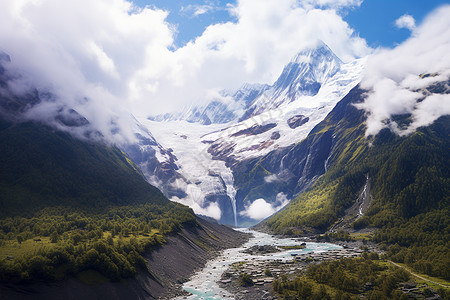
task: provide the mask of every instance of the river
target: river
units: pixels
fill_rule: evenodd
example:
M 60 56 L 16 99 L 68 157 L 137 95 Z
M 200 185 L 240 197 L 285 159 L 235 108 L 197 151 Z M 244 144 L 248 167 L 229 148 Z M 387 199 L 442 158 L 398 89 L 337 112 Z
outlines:
M 192 276 L 189 281 L 183 284 L 183 288 L 192 295 L 175 298 L 178 300 L 183 299 L 195 300 L 193 299 L 211 300 L 234 299 L 233 295 L 218 286 L 218 282 L 223 274 L 231 264 L 239 261 L 264 260 L 292 260 L 292 254 L 302 255 L 313 252 L 318 253 L 335 249 L 341 249 L 342 247 L 335 244 L 307 242 L 306 248 L 279 252 L 262 255 L 252 255 L 240 252 L 256 245 L 266 245 L 281 246 L 300 245 L 302 241 L 290 238 L 280 238 L 267 234 L 247 229 L 237 229 L 240 231 L 254 234 L 249 241 L 239 248 L 231 248 L 226 250 L 217 258 L 208 262 L 202 270 Z

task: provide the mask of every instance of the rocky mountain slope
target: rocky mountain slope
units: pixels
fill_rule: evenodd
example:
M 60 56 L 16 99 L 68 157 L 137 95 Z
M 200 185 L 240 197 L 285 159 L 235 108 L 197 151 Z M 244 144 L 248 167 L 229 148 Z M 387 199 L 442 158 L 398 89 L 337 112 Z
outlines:
M 0 73 L 0 192 L 0 289 L 2 298 L 19 299 L 60 299 L 62 295 L 96 299 L 100 295 L 109 295 L 113 298 L 129 297 L 139 299 L 145 296 L 156 298 L 164 295 L 193 272 L 218 250 L 242 243 L 246 237 L 230 229 L 198 219 L 189 207 L 169 201 L 161 191 L 147 182 L 141 169 L 118 147 L 106 141 L 100 132 L 93 129 L 89 120 L 71 108 L 61 106 L 55 113 L 40 121 L 27 119 L 26 114 L 30 109 L 54 96 L 32 88 L 28 93 L 17 94 L 10 87 L 11 77 L 2 66 Z M 170 254 L 175 262 L 176 256 L 189 257 L 192 263 L 185 265 L 179 273 L 170 268 L 172 261 L 162 261 L 158 259 L 160 253 Z M 148 132 L 148 144 L 161 150 Z M 5 56 L 0 60 L 7 63 L 9 58 Z
M 393 260 L 406 263 L 420 272 L 449 279 L 446 243 L 449 237 L 448 230 L 450 223 L 450 189 L 450 156 L 448 150 L 450 146 L 450 119 L 448 115 L 440 118 L 428 127 L 421 127 L 411 134 L 400 136 L 386 128 L 375 136 L 365 137 L 366 128 L 364 112 L 356 108 L 355 104 L 363 102 L 365 91 L 356 86 L 311 133 L 297 147 L 311 150 L 322 140 L 328 140 L 328 144 L 320 146 L 327 154 L 316 160 L 316 165 L 328 171 L 307 189 L 293 200 L 281 211 L 263 223 L 271 230 L 278 233 L 301 234 L 316 232 L 333 231 L 337 228 L 351 231 L 368 227 L 377 228 L 373 240 L 385 245 L 388 254 Z M 433 94 L 449 94 L 449 79 L 423 87 L 421 91 L 424 95 Z M 395 115 L 394 120 L 400 127 L 411 123 L 411 114 Z M 270 156 L 258 162 L 269 169 L 266 161 L 270 161 Z
M 53 93 L 40 91 L 35 88 L 20 92 L 20 97 L 10 88 L 18 83 L 22 74 L 12 74 L 7 67 L 12 62 L 8 55 L 0 52 L 0 113 L 8 120 L 13 122 L 22 121 L 25 117 L 29 120 L 34 118 L 29 116 L 30 112 L 37 106 L 42 106 L 43 116 L 37 119 L 41 122 L 51 125 L 55 129 L 69 133 L 83 139 L 94 140 L 109 143 L 103 135 L 93 127 L 90 121 L 73 109 L 63 105 L 58 105 Z M 150 131 L 142 126 L 135 118 L 131 117 L 131 128 L 134 139 L 122 139 L 121 144 L 116 143 L 138 166 L 149 183 L 159 188 L 168 197 L 176 196 L 181 197 L 185 196 L 185 191 L 173 188 L 172 182 L 183 177 L 177 171 L 176 158 L 172 155 L 170 150 L 162 147 L 155 139 Z M 112 118 L 110 131 L 118 134 L 120 130 L 115 124 Z
M 339 60 L 325 44 L 319 42 L 317 47 L 300 52 L 287 64 L 279 78 L 273 85 L 247 85 L 235 92 L 226 92 L 232 99 L 226 103 L 232 103 L 225 109 L 214 101 L 206 106 L 216 110 L 198 110 L 200 118 L 198 124 L 186 113 L 181 118 L 175 117 L 142 119 L 138 120 L 155 135 L 156 140 L 173 154 L 177 159 L 178 171 L 183 178 L 173 182 L 173 188 L 186 191 L 185 198 L 182 194 L 171 199 L 189 205 L 198 213 L 207 215 L 228 224 L 246 224 L 258 222 L 247 214 L 247 210 L 255 200 L 262 198 L 267 205 L 273 209 L 278 209 L 288 201 L 291 196 L 309 186 L 325 170 L 311 163 L 314 158 L 302 163 L 306 173 L 315 175 L 302 175 L 302 171 L 297 170 L 289 174 L 281 174 L 282 179 L 287 179 L 287 186 L 277 189 L 276 193 L 253 192 L 261 185 L 261 181 L 274 185 L 278 175 L 258 168 L 253 170 L 254 162 L 271 153 L 279 165 L 294 167 L 300 158 L 295 153 L 282 159 L 291 149 L 307 135 L 360 80 L 364 67 L 364 59 L 345 63 Z M 327 156 L 319 145 L 317 155 Z M 212 122 L 215 116 L 222 121 Z M 247 173 L 251 173 L 252 178 L 245 177 Z M 221 113 L 228 114 L 223 119 Z M 329 138 L 322 143 L 330 143 Z

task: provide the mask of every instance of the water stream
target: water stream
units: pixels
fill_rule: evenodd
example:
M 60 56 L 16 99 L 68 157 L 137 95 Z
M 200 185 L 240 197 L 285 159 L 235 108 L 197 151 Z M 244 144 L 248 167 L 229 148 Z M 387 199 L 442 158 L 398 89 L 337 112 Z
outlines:
M 240 252 L 255 245 L 268 245 L 281 246 L 298 245 L 302 243 L 301 241 L 289 238 L 279 238 L 267 234 L 246 229 L 237 229 L 240 231 L 253 233 L 253 237 L 245 244 L 239 248 L 233 248 L 225 250 L 220 256 L 213 260 L 209 261 L 203 269 L 190 278 L 190 280 L 183 285 L 184 289 L 192 295 L 177 298 L 177 300 L 186 299 L 195 300 L 193 299 L 210 300 L 235 299 L 232 295 L 225 290 L 220 288 L 217 282 L 219 281 L 222 275 L 232 263 L 247 260 L 247 261 L 256 260 L 292 260 L 292 254 L 302 255 L 313 252 L 317 253 L 335 249 L 341 249 L 341 246 L 325 243 L 306 242 L 306 248 L 261 255 L 252 255 Z
M 228 196 L 230 199 L 233 211 L 234 217 L 234 224 L 237 228 L 237 221 L 236 200 L 235 198 L 236 194 L 236 190 L 234 187 L 234 178 L 232 173 L 230 169 L 228 167 L 227 169 L 223 169 L 220 173 L 221 177 L 224 182 L 226 186 L 226 192 Z
M 367 189 L 369 181 L 369 174 L 366 174 L 366 182 L 362 192 L 360 196 L 361 201 L 361 205 L 360 203 L 357 219 L 359 219 L 363 214 L 363 207 L 364 205 L 367 200 Z

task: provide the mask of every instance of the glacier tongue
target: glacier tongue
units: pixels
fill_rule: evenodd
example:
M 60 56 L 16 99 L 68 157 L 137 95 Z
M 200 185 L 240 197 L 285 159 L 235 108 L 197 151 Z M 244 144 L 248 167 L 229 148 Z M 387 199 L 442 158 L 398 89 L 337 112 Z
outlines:
M 267 110 L 251 118 L 247 119 L 235 124 L 231 124 L 220 131 L 211 132 L 205 136 L 206 139 L 214 141 L 213 145 L 231 143 L 236 144 L 232 152 L 228 153 L 228 157 L 238 160 L 254 157 L 262 156 L 280 147 L 285 147 L 300 141 L 305 138 L 310 131 L 333 109 L 337 102 L 341 99 L 355 86 L 360 82 L 363 70 L 365 59 L 361 59 L 346 64 L 342 64 L 339 71 L 332 77 L 328 79 L 315 96 L 298 96 L 294 102 L 284 102 L 276 108 Z M 254 124 L 276 124 L 276 127 L 262 133 L 254 135 L 240 135 L 236 136 L 235 133 L 256 125 Z M 295 116 L 302 116 L 309 119 L 307 122 L 295 128 L 291 128 L 286 121 Z M 273 132 L 277 132 L 281 136 L 275 140 L 272 139 Z
M 188 196 L 184 198 L 172 197 L 172 200 L 188 205 L 198 214 L 205 215 L 219 220 L 224 219 L 221 211 L 227 211 L 227 206 L 234 216 L 227 218 L 227 223 L 231 223 L 237 225 L 237 218 L 235 197 L 236 193 L 234 186 L 234 178 L 231 169 L 226 166 L 225 162 L 218 160 L 214 160 L 210 153 L 208 153 L 209 144 L 203 142 L 203 136 L 212 131 L 221 130 L 224 124 L 215 124 L 207 126 L 196 123 L 192 123 L 182 120 L 167 122 L 158 122 L 144 119 L 140 119 L 141 123 L 148 128 L 151 128 L 154 136 L 165 148 L 172 149 L 174 154 L 177 158 L 178 171 L 187 181 L 174 181 L 174 188 L 185 188 L 187 192 Z M 219 202 L 219 198 L 227 198 L 229 201 L 229 206 Z
M 290 146 L 303 140 L 314 127 L 325 118 L 338 102 L 354 87 L 360 82 L 365 64 L 365 58 L 346 63 L 341 62 L 326 45 L 320 44 L 317 49 L 300 53 L 286 67 L 282 75 L 272 86 L 264 85 L 245 85 L 236 92 L 223 92 L 223 96 L 239 98 L 239 104 L 229 107 L 227 113 L 241 114 L 243 105 L 248 105 L 247 112 L 244 116 L 226 123 L 209 122 L 207 126 L 201 123 L 188 122 L 187 118 L 161 122 L 143 119 L 138 120 L 152 132 L 158 142 L 166 149 L 173 149 L 172 154 L 177 158 L 178 172 L 186 179 L 173 181 L 174 189 L 183 189 L 188 193 L 186 197 L 172 197 L 172 200 L 181 202 L 193 208 L 196 213 L 212 217 L 224 223 L 239 225 L 238 218 L 250 203 L 236 203 L 237 192 L 234 186 L 234 174 L 229 167 L 240 161 L 261 157 L 279 148 Z M 204 110 L 203 112 L 211 121 L 220 110 L 213 106 L 214 110 Z M 309 82 L 316 82 L 320 84 L 319 88 L 313 92 L 307 90 Z

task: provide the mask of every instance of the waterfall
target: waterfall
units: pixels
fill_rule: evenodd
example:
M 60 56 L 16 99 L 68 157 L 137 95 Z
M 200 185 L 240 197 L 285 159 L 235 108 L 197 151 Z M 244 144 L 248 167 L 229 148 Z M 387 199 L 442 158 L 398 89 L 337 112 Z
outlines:
M 359 205 L 359 210 L 357 219 L 359 219 L 363 214 L 363 205 L 364 205 L 367 198 L 367 189 L 369 181 L 369 174 L 366 174 L 366 182 L 363 191 L 362 191 L 360 196 L 361 202 L 360 207 Z
M 328 156 L 324 163 L 324 169 L 325 173 L 328 171 L 328 167 L 329 161 L 331 157 L 334 147 L 335 141 L 335 135 L 332 135 L 332 142 L 329 152 Z
M 226 167 L 226 169 L 221 170 L 220 175 L 224 182 L 226 186 L 226 192 L 228 196 L 230 199 L 233 211 L 234 217 L 234 224 L 237 228 L 237 216 L 236 201 L 235 197 L 236 195 L 236 191 L 234 187 L 234 178 L 232 173 L 230 169 Z
M 237 218 L 236 203 L 235 194 L 236 196 L 236 191 L 233 185 L 227 185 L 227 194 L 230 198 L 231 203 L 232 205 L 234 217 L 234 221 L 236 228 L 237 226 Z

